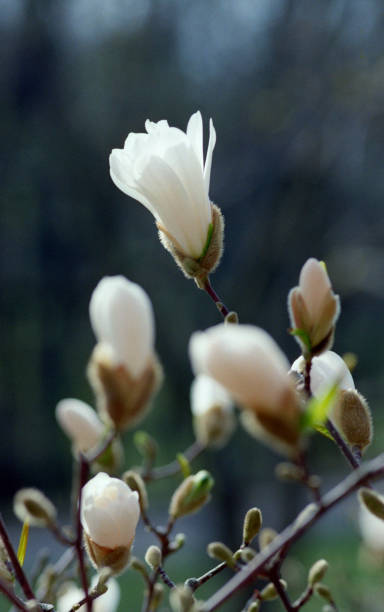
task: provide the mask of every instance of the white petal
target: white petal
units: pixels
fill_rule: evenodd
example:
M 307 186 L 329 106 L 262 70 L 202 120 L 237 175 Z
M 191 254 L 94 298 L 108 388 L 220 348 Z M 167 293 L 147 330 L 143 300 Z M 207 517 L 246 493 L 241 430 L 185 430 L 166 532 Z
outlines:
M 127 195 L 137 200 L 142 204 L 156 217 L 156 211 L 153 206 L 138 189 L 133 175 L 134 169 L 134 163 L 127 160 L 124 154 L 124 151 L 117 149 L 113 149 L 109 158 L 110 170 L 110 176 L 117 187 Z
M 190 117 L 187 127 L 187 135 L 193 149 L 199 162 L 202 171 L 204 169 L 203 146 L 203 131 L 202 116 L 199 110 Z
M 212 119 L 210 119 L 210 133 L 208 146 L 205 164 L 204 171 L 204 179 L 205 183 L 206 191 L 209 195 L 210 179 L 213 152 L 216 142 L 216 132 L 213 123 Z
M 304 265 L 301 271 L 299 281 L 299 286 L 303 297 L 312 320 L 317 322 L 322 312 L 324 299 L 330 291 L 331 285 L 328 275 L 322 264 L 317 260 L 311 257 Z

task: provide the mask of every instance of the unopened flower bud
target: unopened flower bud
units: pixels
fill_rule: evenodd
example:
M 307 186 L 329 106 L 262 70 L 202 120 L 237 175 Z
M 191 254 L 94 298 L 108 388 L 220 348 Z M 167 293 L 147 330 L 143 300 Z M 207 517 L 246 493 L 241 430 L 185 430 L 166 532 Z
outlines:
M 329 565 L 327 561 L 323 559 L 319 560 L 310 568 L 308 576 L 308 583 L 311 587 L 322 580 L 325 574 L 328 569 Z
M 147 550 L 145 556 L 145 560 L 148 565 L 153 569 L 157 569 L 162 563 L 162 554 L 160 548 L 154 545 L 151 545 Z
M 221 447 L 227 442 L 235 427 L 235 422 L 232 401 L 227 391 L 222 386 L 209 376 L 203 375 L 199 375 L 194 380 L 191 387 L 191 409 L 194 417 L 193 421 L 196 438 L 203 446 Z
M 330 590 L 328 586 L 322 583 L 316 583 L 314 586 L 314 592 L 320 597 L 332 604 L 333 600 Z
M 261 530 L 259 534 L 259 546 L 260 550 L 262 550 L 271 544 L 271 542 L 275 539 L 278 534 L 274 529 L 266 527 Z
M 226 545 L 221 542 L 211 542 L 207 547 L 207 552 L 210 557 L 226 563 L 230 567 L 235 567 L 236 563 L 233 557 L 233 553 Z
M 101 472 L 94 477 L 82 488 L 81 520 L 84 531 L 85 541 L 90 559 L 96 568 L 109 567 L 115 573 L 121 572 L 126 566 L 129 560 L 129 556 L 140 512 L 140 508 L 138 500 L 138 493 L 131 490 L 126 483 L 119 479 L 110 477 L 106 474 Z
M 184 546 L 186 539 L 185 534 L 179 532 L 171 542 L 169 546 L 169 547 L 172 552 L 176 552 L 177 551 Z
M 324 264 L 311 257 L 304 265 L 300 274 L 299 285 L 291 290 L 288 297 L 288 308 L 294 335 L 301 347 L 304 355 L 316 355 L 330 348 L 333 343 L 335 324 L 340 311 L 339 297 L 333 293 L 330 281 Z
M 60 400 L 56 407 L 56 418 L 64 432 L 72 439 L 75 452 L 85 452 L 94 447 L 98 444 L 102 437 L 105 427 L 98 417 L 94 410 L 89 405 L 82 401 L 74 398 Z
M 287 360 L 271 337 L 262 329 L 249 325 L 228 325 L 220 324 L 205 331 L 193 334 L 190 343 L 190 355 L 195 372 L 209 375 L 226 388 L 233 396 L 244 410 L 245 416 L 243 422 L 251 434 L 269 443 L 271 438 L 275 439 L 289 452 L 296 452 L 299 441 L 299 423 L 301 410 L 294 386 L 287 374 L 289 367 Z M 249 412 L 254 419 L 246 417 Z
M 361 502 L 373 515 L 382 520 L 384 520 L 384 497 L 380 495 L 376 492 L 370 489 L 364 487 L 359 490 L 358 496 Z
M 196 612 L 197 610 L 196 602 L 192 591 L 187 585 L 181 585 L 171 590 L 170 597 L 170 602 L 173 612 Z
M 259 508 L 254 507 L 249 510 L 248 511 L 245 516 L 243 526 L 243 543 L 246 545 L 252 542 L 253 538 L 258 534 L 261 528 L 262 524 L 262 514 Z
M 277 598 L 278 594 L 275 585 L 271 582 L 269 582 L 260 593 L 260 598 L 264 601 L 270 601 Z M 287 584 L 285 581 L 280 579 L 279 581 L 281 585 L 285 590 L 287 586 Z
M 133 470 L 129 470 L 124 472 L 122 476 L 122 480 L 127 484 L 132 491 L 136 491 L 139 497 L 139 501 L 141 508 L 146 509 L 148 506 L 148 499 L 146 486 L 144 481 L 138 473 Z
M 248 608 L 247 607 L 247 612 L 259 612 L 261 604 L 260 600 L 259 600 L 252 602 Z
M 303 477 L 303 469 L 296 465 L 288 462 L 282 462 L 277 464 L 275 468 L 275 474 L 278 479 L 282 481 L 289 481 L 298 482 L 302 481 Z
M 251 561 L 255 556 L 256 555 L 256 551 L 250 547 L 245 547 L 240 549 L 234 554 L 234 558 L 237 560 L 240 558 L 243 562 L 247 563 Z
M 160 378 L 160 369 L 154 354 L 154 321 L 151 302 L 142 288 L 121 276 L 103 278 L 93 292 L 90 303 L 90 315 L 92 326 L 99 342 L 94 351 L 88 369 L 88 375 L 97 397 L 99 411 L 110 419 L 118 430 L 123 430 L 136 424 L 144 415 L 148 407 L 150 398 L 158 386 Z
M 171 499 L 169 510 L 170 517 L 179 518 L 183 516 L 197 511 L 209 500 L 210 494 L 214 481 L 210 474 L 206 470 L 202 470 L 197 473 L 186 478 L 176 490 Z
M 356 447 L 361 451 L 365 450 L 372 440 L 372 420 L 370 410 L 366 401 L 356 390 L 351 389 L 346 391 L 341 392 L 337 402 L 332 411 L 332 420 L 349 445 L 352 447 Z
M 133 569 L 141 574 L 146 578 L 148 574 L 147 573 L 147 569 L 143 562 L 139 559 L 136 557 L 131 557 L 129 563 L 129 567 Z
M 239 320 L 237 312 L 234 311 L 230 311 L 225 317 L 225 321 L 224 319 L 225 324 L 238 324 L 239 322 Z
M 42 527 L 49 527 L 55 522 L 56 516 L 56 509 L 50 500 L 40 491 L 34 488 L 25 488 L 18 491 L 15 496 L 13 505 L 15 514 L 23 523 L 26 522 L 33 526 Z

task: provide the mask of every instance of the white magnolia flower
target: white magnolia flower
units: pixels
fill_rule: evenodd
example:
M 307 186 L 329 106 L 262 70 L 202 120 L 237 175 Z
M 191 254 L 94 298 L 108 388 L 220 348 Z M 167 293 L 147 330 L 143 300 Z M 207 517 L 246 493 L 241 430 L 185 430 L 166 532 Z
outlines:
M 120 599 L 120 588 L 117 581 L 112 578 L 107 581 L 108 590 L 93 601 L 93 605 L 92 606 L 93 612 L 116 612 Z M 59 596 L 55 608 L 57 612 L 67 612 L 72 609 L 72 607 L 84 598 L 84 591 L 73 583 L 70 583 L 63 594 Z M 97 585 L 98 577 L 97 574 L 92 580 L 90 590 Z M 86 612 L 86 606 L 85 604 L 78 609 L 78 612 Z
M 82 452 L 85 452 L 97 445 L 101 438 L 104 430 L 104 426 L 93 409 L 89 405 L 82 401 L 74 398 L 68 398 L 60 401 L 56 407 L 56 419 L 66 434 L 70 437 L 74 444 L 75 449 Z
M 209 376 L 202 374 L 196 377 L 191 386 L 191 409 L 194 419 L 194 428 L 197 439 L 204 445 L 211 445 L 217 447 L 223 446 L 233 432 L 235 425 L 235 421 L 232 400 L 226 389 L 215 380 Z
M 203 153 L 203 126 L 200 112 L 196 112 L 189 120 L 186 133 L 175 127 L 170 127 L 165 119 L 155 123 L 147 120 L 145 126 L 147 133 L 129 134 L 122 149 L 114 149 L 110 156 L 110 171 L 112 179 L 118 188 L 144 205 L 155 217 L 158 228 L 168 237 L 179 252 L 194 259 L 199 259 L 204 253 L 212 228 L 212 209 L 209 197 L 209 188 L 212 157 L 216 136 L 212 121 L 210 121 L 210 134 L 205 163 Z
M 249 325 L 229 325 L 219 324 L 209 329 L 205 332 L 197 332 L 192 335 L 190 342 L 190 356 L 195 373 L 205 373 L 213 378 L 227 389 L 240 403 L 248 405 L 277 406 L 281 401 L 282 396 L 291 385 L 287 375 L 289 364 L 286 358 L 272 338 L 262 329 Z
M 146 367 L 153 352 L 154 336 L 154 319 L 152 307 L 149 297 L 141 287 L 122 276 L 103 277 L 93 292 L 89 306 L 91 323 L 95 334 L 100 343 L 105 344 L 110 356 L 117 365 L 121 364 L 125 366 L 133 377 L 139 376 Z
M 340 312 L 339 297 L 333 293 L 331 283 L 324 264 L 314 258 L 309 258 L 300 272 L 299 285 L 291 290 L 288 297 L 288 306 L 292 327 L 305 333 L 311 345 L 311 353 L 316 354 L 330 348 L 333 343 L 334 328 L 336 320 Z M 296 338 L 306 353 L 309 348 L 300 336 L 295 335 Z
M 312 364 L 310 372 L 311 384 L 311 392 L 315 397 L 319 397 L 325 393 L 331 386 L 337 383 L 341 391 L 355 389 L 355 385 L 351 374 L 344 360 L 336 353 L 332 351 L 327 351 L 312 359 Z M 294 361 L 291 369 L 302 374 L 305 369 L 305 360 L 302 356 Z
M 91 542 L 106 549 L 131 548 L 140 514 L 140 510 L 137 492 L 133 492 L 124 481 L 117 478 L 113 478 L 104 473 L 100 472 L 85 485 L 82 490 L 81 521 L 84 531 Z

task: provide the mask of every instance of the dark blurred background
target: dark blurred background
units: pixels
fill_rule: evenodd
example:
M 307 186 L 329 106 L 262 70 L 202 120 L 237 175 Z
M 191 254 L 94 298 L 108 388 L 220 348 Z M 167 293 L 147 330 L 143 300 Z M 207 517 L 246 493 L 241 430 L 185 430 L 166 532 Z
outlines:
M 165 370 L 165 384 L 144 426 L 160 443 L 160 461 L 168 461 L 193 440 L 189 408 L 189 388 L 192 376 L 186 348 L 191 333 L 220 321 L 215 308 L 191 281 L 186 281 L 158 240 L 152 217 L 141 205 L 120 193 L 109 178 L 108 158 L 111 148 L 121 147 L 129 131 L 143 131 L 145 119 L 165 119 L 184 130 L 190 115 L 200 108 L 208 135 L 208 118 L 212 117 L 217 131 L 210 194 L 226 216 L 225 254 L 212 282 L 227 306 L 238 311 L 241 321 L 259 325 L 269 331 L 293 361 L 299 348 L 287 333 L 286 293 L 296 284 L 301 266 L 310 255 L 325 260 L 336 292 L 342 297 L 342 314 L 337 329 L 335 351 L 357 353 L 356 384 L 372 405 L 377 434 L 370 456 L 381 449 L 384 426 L 381 397 L 384 384 L 383 266 L 384 130 L 384 8 L 381 0 L 55 0 L 0 0 L 1 89 L 0 120 L 3 144 L 0 163 L 2 200 L 0 259 L 1 293 L 0 393 L 3 436 L 0 447 L 1 504 L 8 517 L 13 493 L 21 486 L 39 486 L 54 499 L 65 517 L 71 471 L 70 445 L 55 423 L 54 408 L 59 399 L 70 396 L 94 401 L 84 373 L 94 340 L 87 317 L 90 294 L 102 275 L 122 273 L 143 286 L 152 299 L 157 321 L 157 349 Z M 196 463 L 213 471 L 217 487 L 211 507 L 192 528 L 201 535 L 201 547 L 214 538 L 236 547 L 241 534 L 241 518 L 250 505 L 260 505 L 272 527 L 281 528 L 307 500 L 294 485 L 274 485 L 273 469 L 279 458 L 239 429 L 228 447 Z M 313 438 L 311 466 L 323 475 L 327 486 L 349 471 L 329 441 Z M 357 543 L 358 535 L 345 507 L 325 528 L 333 544 L 349 530 Z M 165 521 L 167 497 L 176 483 L 160 485 L 154 511 Z M 140 461 L 129 433 L 125 438 L 126 468 Z M 196 550 L 202 569 L 210 567 L 210 560 Z M 179 579 L 189 576 L 187 563 Z

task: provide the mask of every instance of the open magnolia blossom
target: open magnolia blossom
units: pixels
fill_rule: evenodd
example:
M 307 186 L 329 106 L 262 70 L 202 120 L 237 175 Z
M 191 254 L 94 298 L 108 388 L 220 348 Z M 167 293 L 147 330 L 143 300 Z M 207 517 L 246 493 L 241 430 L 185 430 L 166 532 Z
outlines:
M 153 353 L 154 335 L 154 319 L 151 301 L 143 289 L 138 285 L 121 276 L 103 277 L 92 294 L 89 307 L 91 324 L 98 341 L 108 346 L 109 353 L 116 365 L 123 365 L 133 377 L 139 376 L 148 364 L 149 360 Z
M 226 388 L 241 406 L 255 415 L 262 427 L 277 438 L 292 446 L 298 443 L 300 407 L 293 385 L 287 374 L 289 367 L 288 361 L 272 338 L 262 329 L 249 325 L 230 325 L 220 324 L 205 331 L 193 334 L 190 343 L 190 356 L 195 372 L 209 375 Z
M 330 348 L 333 343 L 334 329 L 340 310 L 339 297 L 333 293 L 330 281 L 324 263 L 310 257 L 305 263 L 300 274 L 299 285 L 291 290 L 288 297 L 288 307 L 292 326 L 295 336 L 302 348 L 304 354 L 318 354 Z
M 316 397 L 320 397 L 325 392 L 336 383 L 341 390 L 346 390 L 355 389 L 355 385 L 351 373 L 343 359 L 336 353 L 332 351 L 327 351 L 313 358 L 310 373 L 310 386 L 312 394 Z M 301 356 L 293 362 L 291 370 L 304 375 L 306 363 L 304 357 Z
M 96 413 L 89 405 L 82 401 L 74 398 L 68 398 L 60 401 L 56 407 L 56 419 L 64 431 L 70 438 L 73 442 L 75 450 L 85 452 L 97 445 L 101 438 L 105 427 L 98 417 Z
M 201 374 L 196 377 L 191 386 L 191 409 L 193 416 L 195 433 L 198 440 L 204 445 L 210 445 L 217 447 L 223 446 L 232 433 L 235 426 L 235 421 L 233 409 L 233 404 L 230 396 L 224 387 L 211 377 Z
M 88 551 L 91 560 L 97 568 L 106 566 L 117 572 L 123 570 L 129 558 L 129 552 L 131 548 L 140 514 L 140 509 L 138 497 L 138 493 L 131 490 L 125 482 L 117 478 L 113 478 L 101 471 L 84 486 L 82 492 L 81 519 Z
M 120 588 L 117 581 L 112 577 L 107 583 L 108 589 L 106 592 L 96 598 L 93 602 L 92 608 L 93 612 L 116 612 L 120 599 Z M 67 612 L 73 608 L 73 606 L 84 598 L 84 591 L 74 583 L 69 583 L 64 585 L 65 589 L 59 596 L 55 608 L 56 612 Z M 90 590 L 96 587 L 98 580 L 97 574 L 92 580 Z M 86 604 L 78 608 L 78 612 L 86 612 Z
M 201 113 L 196 111 L 189 120 L 186 132 L 174 127 L 170 127 L 166 119 L 155 123 L 147 119 L 145 126 L 147 133 L 129 133 L 123 149 L 114 149 L 110 156 L 110 170 L 112 181 L 125 193 L 142 203 L 154 216 L 164 245 L 173 254 L 187 276 L 194 276 L 198 272 L 185 262 L 185 257 L 197 262 L 211 272 L 217 264 L 221 254 L 222 232 L 222 223 L 220 211 L 209 201 L 209 186 L 213 151 L 216 139 L 216 134 L 211 119 L 209 140 L 205 163 L 203 152 L 203 129 Z

